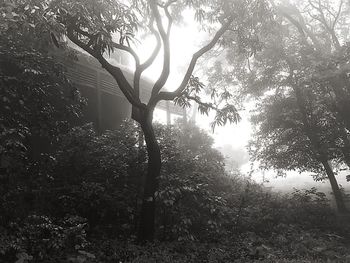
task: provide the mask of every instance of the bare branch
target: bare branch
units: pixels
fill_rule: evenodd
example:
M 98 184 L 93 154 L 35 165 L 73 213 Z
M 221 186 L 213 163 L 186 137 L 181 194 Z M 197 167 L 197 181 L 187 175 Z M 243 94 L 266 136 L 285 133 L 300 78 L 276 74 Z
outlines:
M 304 18 L 301 14 L 299 10 L 298 9 L 297 17 L 298 15 L 300 25 L 301 25 L 304 31 L 311 40 L 312 42 L 315 46 L 317 50 L 321 50 L 321 45 L 319 41 L 313 32 L 308 28 L 308 24 L 305 22 Z
M 286 18 L 297 28 L 299 32 L 302 36 L 303 37 L 305 38 L 306 36 L 303 28 L 301 24 L 295 19 L 290 15 L 285 12 L 281 10 L 278 11 Z
M 154 101 L 150 101 L 150 103 L 156 103 L 161 100 L 172 100 L 176 97 L 180 95 L 182 91 L 186 88 L 188 82 L 192 74 L 198 59 L 207 52 L 213 48 L 220 38 L 226 31 L 232 23 L 233 19 L 231 16 L 226 23 L 217 31 L 215 35 L 209 43 L 200 49 L 195 53 L 193 55 L 188 68 L 184 77 L 180 85 L 175 91 L 171 92 L 166 92 L 164 91 L 159 93 L 157 97 L 154 98 Z
M 153 25 L 154 19 L 155 18 L 152 18 L 149 26 L 151 31 L 155 37 L 156 39 L 156 45 L 151 55 L 145 62 L 140 65 L 141 71 L 143 71 L 149 67 L 151 65 L 152 65 L 155 59 L 159 53 L 161 46 L 161 40 L 159 34 L 155 29 Z
M 168 2 L 164 4 L 165 9 L 166 8 L 170 6 L 172 4 L 177 2 L 177 0 L 169 0 Z
M 131 86 L 128 82 L 120 68 L 110 64 L 97 49 L 92 49 L 84 43 L 78 39 L 78 38 L 74 33 L 78 27 L 75 24 L 71 23 L 67 27 L 67 37 L 74 43 L 95 58 L 101 63 L 102 67 L 106 69 L 114 78 L 117 82 L 118 86 L 129 102 L 134 106 L 138 108 L 145 108 L 147 105 L 142 104 L 139 98 L 135 95 L 134 91 Z
M 310 14 L 313 18 L 319 21 L 325 28 L 331 36 L 332 39 L 335 47 L 336 49 L 340 49 L 340 43 L 338 38 L 336 35 L 334 28 L 335 28 L 335 24 L 338 19 L 338 18 L 332 22 L 331 21 L 328 23 L 324 13 L 323 10 L 325 8 L 328 10 L 327 8 L 322 5 L 320 0 L 318 0 L 318 6 L 315 5 L 312 1 L 313 0 L 308 0 L 309 4 L 315 9 L 317 10 L 320 15 L 321 16 L 313 16 Z M 340 10 L 338 15 L 340 15 L 342 4 L 342 2 L 339 7 L 340 7 Z
M 159 53 L 161 46 L 161 40 L 159 35 L 157 31 L 154 27 L 154 17 L 152 17 L 149 24 L 150 31 L 152 32 L 156 39 L 156 45 L 151 55 L 150 56 L 145 62 L 140 65 L 141 64 L 136 64 L 136 69 L 134 74 L 134 78 L 133 82 L 135 94 L 139 97 L 140 91 L 140 82 L 142 73 L 150 66 L 151 66 Z
M 153 97 L 155 97 L 164 85 L 166 82 L 169 76 L 170 72 L 170 38 L 170 32 L 172 21 L 170 15 L 167 11 L 168 6 L 164 7 L 166 13 L 168 17 L 168 25 L 167 32 L 165 31 L 163 23 L 156 3 L 155 0 L 151 0 L 150 2 L 150 6 L 153 14 L 154 15 L 157 27 L 163 42 L 163 49 L 164 53 L 163 58 L 163 65 L 161 74 L 157 81 L 155 83 L 152 90 L 151 101 Z
M 112 41 L 112 46 L 117 49 L 122 50 L 130 54 L 134 58 L 136 65 L 137 68 L 140 64 L 140 60 L 137 54 L 132 48 L 128 46 L 124 46 L 124 45 L 113 42 Z
M 309 37 L 315 46 L 316 48 L 320 50 L 320 46 L 319 42 L 314 34 L 308 29 L 303 17 L 300 12 L 298 8 L 295 6 L 293 6 L 297 12 L 296 14 L 298 19 L 298 20 L 294 18 L 289 14 L 283 10 L 280 6 L 275 6 L 277 5 L 273 2 L 275 1 L 270 1 L 271 4 L 274 8 L 280 15 L 285 17 L 290 22 L 295 26 L 301 35 L 306 40 L 307 37 Z M 307 40 L 306 42 L 305 40 L 306 44 L 308 44 Z
M 176 2 L 178 0 L 174 0 L 170 1 L 165 5 L 164 10 L 168 20 L 167 34 L 168 36 L 169 37 L 173 21 L 173 20 L 169 12 L 169 9 L 168 8 L 171 4 Z
M 332 26 L 333 31 L 335 27 L 337 22 L 338 22 L 338 20 L 342 11 L 343 4 L 344 4 L 343 0 L 341 0 L 339 4 L 338 11 L 336 15 L 334 16 L 334 20 Z

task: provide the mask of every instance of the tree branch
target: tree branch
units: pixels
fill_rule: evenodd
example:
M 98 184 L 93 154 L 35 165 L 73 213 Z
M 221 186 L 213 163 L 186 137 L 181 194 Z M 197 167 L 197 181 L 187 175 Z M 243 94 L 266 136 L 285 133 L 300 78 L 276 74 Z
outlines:
M 122 50 L 130 54 L 134 58 L 136 65 L 137 68 L 140 64 L 140 60 L 137 54 L 131 47 L 125 46 L 124 45 L 113 42 L 112 41 L 112 46 L 117 49 Z
M 169 38 L 170 35 L 171 28 L 173 21 L 173 20 L 169 12 L 168 8 L 171 4 L 176 2 L 178 0 L 173 0 L 169 1 L 164 7 L 164 10 L 168 20 L 167 34 Z
M 74 27 L 74 30 L 78 33 L 86 37 L 90 38 L 90 39 L 94 37 L 94 35 L 87 33 L 89 32 L 84 31 L 81 29 L 77 27 Z
M 151 55 L 145 62 L 140 65 L 141 71 L 143 71 L 149 67 L 152 64 L 159 53 L 161 46 L 161 39 L 158 33 L 155 29 L 153 25 L 154 19 L 155 18 L 152 18 L 149 26 L 151 31 L 155 37 L 156 39 L 156 45 Z
M 165 31 L 163 23 L 156 3 L 155 0 L 151 0 L 150 2 L 150 6 L 153 14 L 155 18 L 156 24 L 162 40 L 163 44 L 163 52 L 164 50 L 163 59 L 163 64 L 162 71 L 160 76 L 153 86 L 152 93 L 150 101 L 154 100 L 153 99 L 158 93 L 164 85 L 166 82 L 169 76 L 170 72 L 170 33 L 172 22 L 171 16 L 170 15 L 168 11 L 168 7 L 172 2 L 171 0 L 167 5 L 163 7 L 165 11 L 166 15 L 168 19 L 168 26 L 167 31 Z
M 219 110 L 218 107 L 215 107 L 214 104 L 210 103 L 206 103 L 201 101 L 199 97 L 195 96 L 191 96 L 187 94 L 182 94 L 188 99 L 194 101 L 200 105 L 202 105 L 206 107 L 217 111 Z
M 171 92 L 166 92 L 164 91 L 159 93 L 158 96 L 153 99 L 155 101 L 150 101 L 150 103 L 156 103 L 161 100 L 173 100 L 176 96 L 177 98 L 186 87 L 189 80 L 192 74 L 198 59 L 207 52 L 213 48 L 220 38 L 226 31 L 232 23 L 233 19 L 231 16 L 226 23 L 217 31 L 215 35 L 209 43 L 200 49 L 195 53 L 193 55 L 188 68 L 182 81 L 180 85 L 175 91 Z
M 272 5 L 279 14 L 287 19 L 291 23 L 295 26 L 301 35 L 305 40 L 305 43 L 308 44 L 307 39 L 307 37 L 309 37 L 315 46 L 316 50 L 321 50 L 319 42 L 314 34 L 308 29 L 303 17 L 297 7 L 293 6 L 297 12 L 297 14 L 296 14 L 299 19 L 299 21 L 283 10 L 280 6 L 276 6 L 273 1 L 270 1 Z
M 156 39 L 156 45 L 151 55 L 150 56 L 144 63 L 140 64 L 140 62 L 136 64 L 136 69 L 134 75 L 134 81 L 133 79 L 134 88 L 136 95 L 139 96 L 140 92 L 140 81 L 142 73 L 150 66 L 151 66 L 159 53 L 161 46 L 161 41 L 160 37 L 158 33 L 155 29 L 153 25 L 154 21 L 154 17 L 152 17 L 150 23 L 149 22 L 149 27 Z
M 113 77 L 116 81 L 120 89 L 129 102 L 134 106 L 138 108 L 145 108 L 147 105 L 142 104 L 139 98 L 134 93 L 134 91 L 131 86 L 128 82 L 123 73 L 121 69 L 112 65 L 105 59 L 101 53 L 96 50 L 98 49 L 92 49 L 80 40 L 75 36 L 74 31 L 79 32 L 75 29 L 79 28 L 74 24 L 70 22 L 67 26 L 67 37 L 75 44 L 84 50 L 99 61 L 101 63 L 102 67 L 106 69 Z
M 302 36 L 304 39 L 306 36 L 304 30 L 300 23 L 290 15 L 285 12 L 281 10 L 279 10 L 282 15 L 286 18 L 297 28 L 299 32 Z
M 327 20 L 323 11 L 323 7 L 320 0 L 318 0 L 318 6 L 315 5 L 312 1 L 313 0 L 308 0 L 309 4 L 315 9 L 317 10 L 320 15 L 321 16 L 312 16 L 310 13 L 311 17 L 312 17 L 320 22 L 325 28 L 331 36 L 333 42 L 336 49 L 340 49 L 341 47 L 339 40 L 334 30 L 337 19 L 333 21 L 335 23 L 330 22 L 330 24 L 328 24 Z M 339 14 L 340 15 L 342 3 L 341 2 Z
M 152 17 L 149 24 L 150 31 L 152 32 L 156 39 L 156 45 L 152 53 L 148 59 L 143 63 L 140 65 L 136 65 L 136 69 L 134 75 L 133 84 L 135 93 L 139 98 L 140 94 L 140 86 L 141 76 L 144 71 L 150 66 L 151 66 L 159 53 L 161 46 L 161 41 L 160 37 L 158 33 L 154 27 L 154 16 L 152 16 Z M 133 107 L 133 109 L 132 114 L 134 118 L 138 118 L 138 114 L 135 110 Z
M 342 7 L 344 2 L 342 1 L 344 0 L 341 0 L 339 4 L 338 11 L 336 15 L 334 16 L 334 20 L 332 25 L 332 29 L 334 30 L 337 22 L 339 18 L 342 11 Z

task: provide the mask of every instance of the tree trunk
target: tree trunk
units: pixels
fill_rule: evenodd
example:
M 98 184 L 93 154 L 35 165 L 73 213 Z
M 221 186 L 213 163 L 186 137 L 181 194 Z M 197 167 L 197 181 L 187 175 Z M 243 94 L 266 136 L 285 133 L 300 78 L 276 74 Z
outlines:
M 152 124 L 152 113 L 148 113 L 140 119 L 141 128 L 144 134 L 148 156 L 148 164 L 147 173 L 144 182 L 144 188 L 138 233 L 137 237 L 139 242 L 152 241 L 154 237 L 155 227 L 155 193 L 158 189 L 159 183 L 159 179 L 161 167 L 161 158 L 160 149 L 157 141 L 155 136 Z
M 349 81 L 346 75 L 342 74 L 339 76 L 336 77 L 338 78 L 333 79 L 333 83 L 335 83 L 335 85 L 333 88 L 334 93 L 335 97 L 336 109 L 339 115 L 343 120 L 346 127 L 349 132 L 350 130 L 350 107 L 349 103 L 350 99 L 350 95 L 348 91 L 350 87 Z
M 350 153 L 349 148 L 347 148 L 343 147 L 342 149 L 342 153 L 344 158 L 344 162 L 348 167 L 349 170 L 350 168 Z
M 312 145 L 315 156 L 319 156 L 317 158 L 322 164 L 324 168 L 331 185 L 332 189 L 335 199 L 337 207 L 339 213 L 346 213 L 347 210 L 344 201 L 343 197 L 336 179 L 333 170 L 330 165 L 326 154 L 322 148 L 317 134 L 313 131 L 318 127 L 312 127 L 307 117 L 307 110 L 305 101 L 302 93 L 299 87 L 293 86 L 297 101 L 299 109 L 301 113 L 302 119 L 304 126 L 304 130 Z
M 331 185 L 335 200 L 337 207 L 339 213 L 343 214 L 347 212 L 347 211 L 344 200 L 335 176 L 333 171 L 328 161 L 324 159 L 324 160 L 321 161 L 323 165 L 329 180 Z
M 342 152 L 344 161 L 350 170 L 350 142 L 346 133 L 345 129 L 341 132 L 343 132 L 341 136 L 344 144 L 345 145 L 341 148 Z

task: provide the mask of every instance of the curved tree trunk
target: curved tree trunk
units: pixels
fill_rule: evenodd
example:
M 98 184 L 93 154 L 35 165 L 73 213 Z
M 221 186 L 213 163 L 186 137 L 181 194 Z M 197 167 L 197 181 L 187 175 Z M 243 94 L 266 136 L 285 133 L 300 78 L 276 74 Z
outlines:
M 138 235 L 137 237 L 139 242 L 151 241 L 154 237 L 155 227 L 155 193 L 158 189 L 159 183 L 159 179 L 161 167 L 161 158 L 160 149 L 154 133 L 154 130 L 152 124 L 152 113 L 148 112 L 148 113 L 141 117 L 139 121 L 144 135 L 148 156 L 148 164 L 147 173 L 144 182 L 144 188 L 142 204 L 139 224 Z
M 324 160 L 322 160 L 322 165 L 323 165 L 326 172 L 331 185 L 335 200 L 337 206 L 338 212 L 343 214 L 347 212 L 347 208 L 346 208 L 342 193 L 341 192 L 335 176 L 333 170 L 329 164 L 328 161 Z

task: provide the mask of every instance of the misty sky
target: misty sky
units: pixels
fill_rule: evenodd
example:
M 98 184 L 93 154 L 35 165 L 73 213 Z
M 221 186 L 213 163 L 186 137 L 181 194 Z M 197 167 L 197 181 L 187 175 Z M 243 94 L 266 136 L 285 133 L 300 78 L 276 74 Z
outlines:
M 213 134 L 210 127 L 213 115 L 205 116 L 197 114 L 196 119 L 197 124 L 213 136 L 215 143 L 215 147 L 221 151 L 225 157 L 229 158 L 228 163 L 236 163 L 242 173 L 249 174 L 251 167 L 247 150 L 247 145 L 252 135 L 252 127 L 249 120 L 250 116 L 250 110 L 253 110 L 254 103 L 244 104 L 245 110 L 240 112 L 242 119 L 238 124 L 228 124 L 223 127 L 217 127 Z M 181 81 L 193 53 L 197 51 L 206 41 L 206 33 L 200 31 L 198 25 L 191 21 L 192 13 L 187 13 L 189 19 L 184 21 L 181 27 L 174 24 L 171 39 L 171 73 L 166 85 L 169 90 L 175 89 Z M 295 188 L 309 188 L 315 186 L 319 189 L 326 192 L 331 190 L 328 181 L 322 182 L 315 182 L 311 176 L 307 174 L 300 174 L 296 172 L 288 172 L 286 178 L 277 177 L 273 171 L 265 171 L 264 176 L 262 171 L 255 170 L 252 176 L 256 181 L 261 182 L 263 178 L 268 181 L 264 183 L 266 186 L 271 187 L 279 191 L 291 191 Z M 138 47 L 138 52 L 142 60 L 147 59 L 155 44 L 153 37 L 146 37 Z M 160 55 L 153 65 L 149 69 L 145 71 L 144 75 L 151 79 L 155 79 L 159 76 L 162 63 L 162 59 Z M 157 110 L 154 117 L 155 121 L 165 122 L 166 116 L 165 112 Z M 345 178 L 346 173 L 342 172 L 338 177 L 339 183 L 347 189 L 350 188 Z

